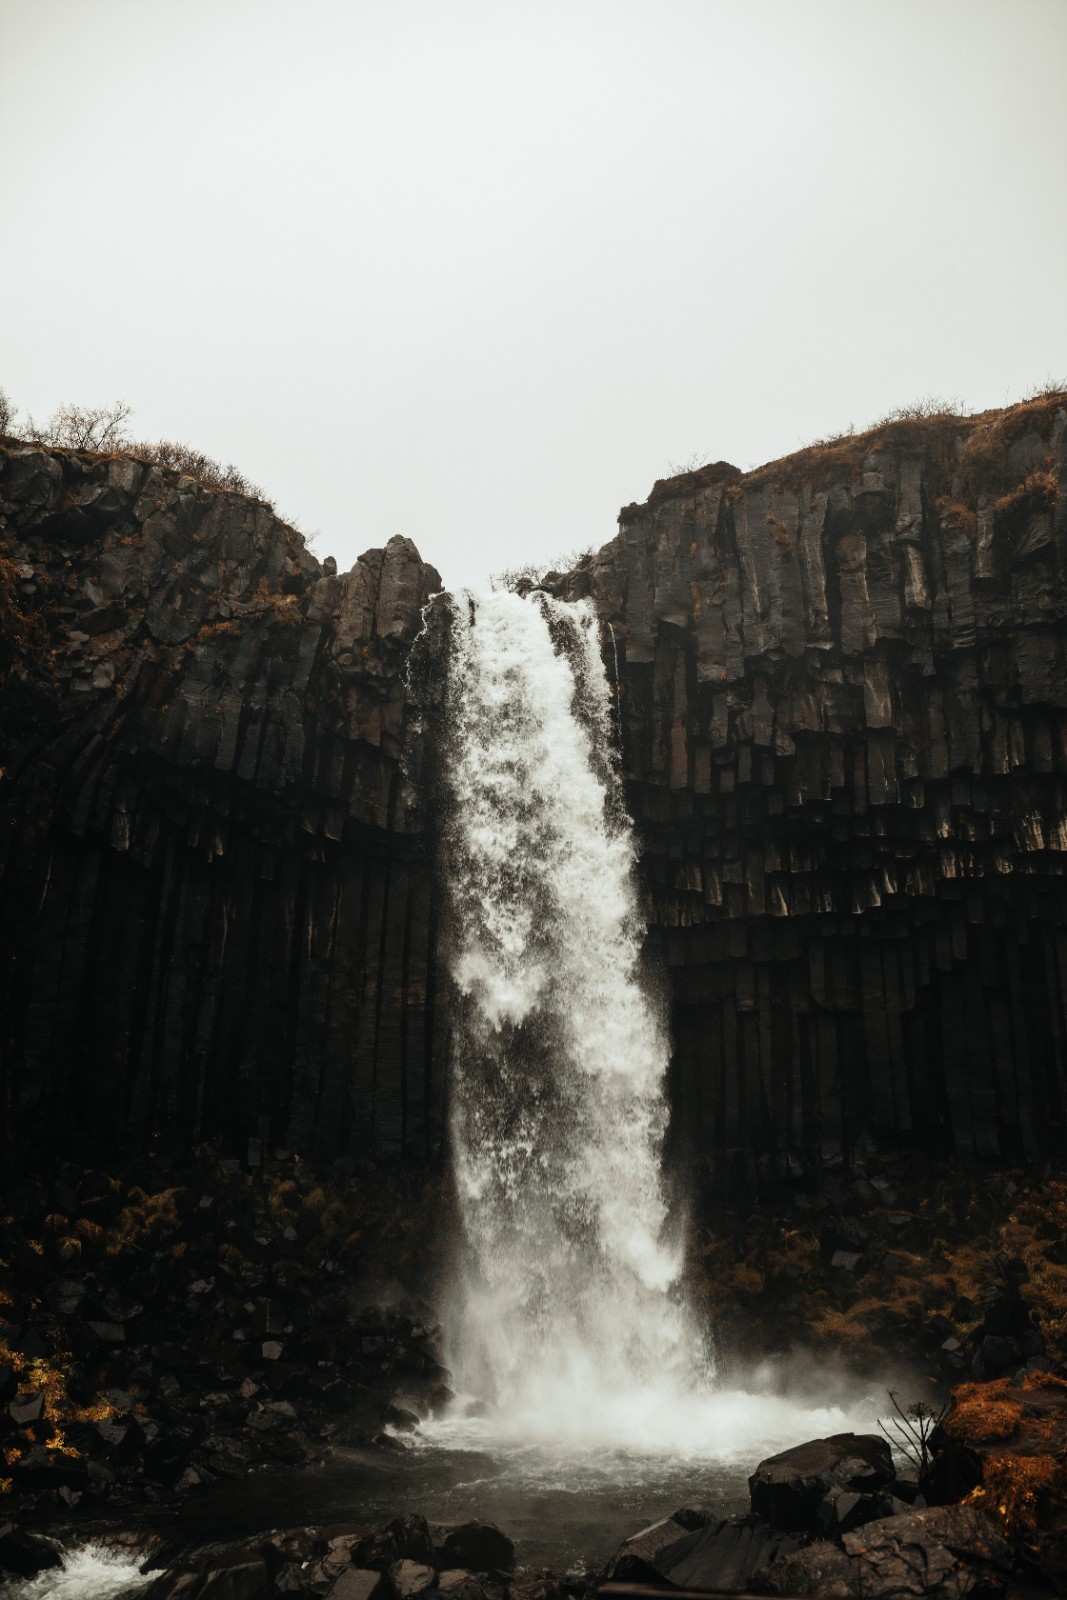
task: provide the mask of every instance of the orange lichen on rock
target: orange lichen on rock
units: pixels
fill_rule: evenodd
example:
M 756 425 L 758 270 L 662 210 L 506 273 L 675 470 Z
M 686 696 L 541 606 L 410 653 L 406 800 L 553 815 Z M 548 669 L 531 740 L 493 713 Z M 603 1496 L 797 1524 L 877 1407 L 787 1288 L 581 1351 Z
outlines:
M 1012 1386 L 1010 1380 L 1003 1378 L 993 1382 L 961 1384 L 953 1392 L 953 1406 L 945 1422 L 945 1429 L 954 1440 L 970 1445 L 980 1445 L 1010 1438 L 1023 1420 L 1023 1408 L 1019 1402 L 1008 1397 Z
M 1020 1456 L 1004 1452 L 986 1460 L 981 1484 L 968 1495 L 965 1503 L 976 1505 L 995 1515 L 1008 1535 L 1033 1532 L 1052 1503 L 1062 1497 L 1067 1486 L 1067 1475 L 1062 1463 L 1052 1456 Z

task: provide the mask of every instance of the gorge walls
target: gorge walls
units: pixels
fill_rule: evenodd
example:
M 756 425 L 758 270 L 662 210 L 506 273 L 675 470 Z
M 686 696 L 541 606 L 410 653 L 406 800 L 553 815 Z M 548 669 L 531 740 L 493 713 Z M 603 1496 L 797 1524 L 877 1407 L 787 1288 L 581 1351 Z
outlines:
M 243 1155 L 254 1140 L 323 1153 L 428 1155 L 440 1141 L 442 1083 L 429 1068 L 442 1018 L 433 1001 L 435 890 L 419 776 L 422 747 L 402 673 L 424 603 L 441 582 L 406 539 L 395 538 L 340 576 L 264 505 L 137 462 L 9 445 L 0 451 L 0 651 L 0 797 L 3 924 L 1 1106 L 8 1149 L 79 1142 L 92 1151 L 219 1136 Z
M 982 417 L 904 419 L 743 474 L 722 463 L 656 485 L 648 503 L 624 509 L 617 538 L 546 586 L 563 598 L 591 597 L 612 631 L 629 802 L 637 824 L 652 949 L 671 1005 L 675 1152 L 730 1184 L 853 1155 L 871 1140 L 1008 1160 L 1063 1148 L 1067 1035 L 1067 582 L 1067 396 L 1052 396 Z M 444 629 L 431 626 L 405 682 L 406 662 L 438 575 L 400 538 L 338 575 L 263 505 L 133 461 L 7 444 L 0 447 L 0 816 L 3 833 L 2 1110 L 8 1149 L 40 1137 L 117 1144 L 220 1136 L 239 1154 L 256 1140 L 327 1153 L 433 1156 L 440 1147 L 446 1079 L 447 994 L 439 973 L 433 757 L 442 718 Z
M 943 416 L 902 421 L 802 453 L 744 476 L 723 463 L 657 485 L 647 504 L 624 509 L 617 539 L 552 587 L 566 595 L 590 594 L 615 632 L 630 805 L 638 821 L 652 943 L 667 971 L 675 1049 L 675 1128 L 682 1148 L 723 1181 L 792 1170 L 853 1153 L 871 1139 L 976 1157 L 1029 1158 L 1063 1150 L 1067 1024 L 1067 657 L 1067 472 L 1067 413 L 1062 395 L 968 421 Z

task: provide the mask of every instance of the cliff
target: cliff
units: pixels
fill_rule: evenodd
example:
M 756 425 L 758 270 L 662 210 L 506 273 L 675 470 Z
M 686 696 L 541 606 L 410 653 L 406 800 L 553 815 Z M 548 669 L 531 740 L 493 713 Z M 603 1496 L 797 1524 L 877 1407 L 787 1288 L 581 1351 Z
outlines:
M 437 1027 L 431 955 L 436 901 L 424 814 L 418 802 L 420 746 L 403 668 L 425 603 L 441 582 L 405 538 L 364 554 L 346 575 L 318 562 L 265 505 L 132 460 L 16 446 L 0 449 L 2 647 L 0 733 L 4 959 L 0 965 L 3 1064 L 0 1097 L 8 1139 L 77 1142 L 102 1149 L 220 1136 L 233 1148 L 261 1138 L 296 1149 L 427 1154 L 440 1134 L 440 1086 L 428 1068 Z
M 975 418 L 917 417 L 802 452 L 746 475 L 722 463 L 658 484 L 646 504 L 623 509 L 618 538 L 552 587 L 568 596 L 591 595 L 617 640 L 630 805 L 638 823 L 653 942 L 668 970 L 675 1048 L 675 1124 L 685 1148 L 725 1178 L 849 1157 L 870 1140 L 979 1157 L 1027 1158 L 1063 1150 L 1067 1019 L 1067 787 L 1067 494 L 1067 396 L 1060 394 Z
M 850 1157 L 871 1141 L 1010 1160 L 1058 1150 L 1064 1137 L 1067 939 L 1062 873 L 1067 845 L 1067 499 L 1067 395 L 1053 395 L 997 413 L 900 421 L 742 474 L 723 462 L 656 485 L 646 505 L 624 508 L 617 538 L 549 586 L 569 598 L 591 595 L 615 638 L 629 800 L 637 823 L 653 950 L 665 970 L 674 1034 L 673 1090 L 679 1151 L 729 1182 Z M 323 1153 L 433 1155 L 441 1142 L 447 1025 L 438 974 L 430 740 L 437 719 L 441 638 L 432 633 L 411 683 L 405 664 L 438 576 L 402 538 L 338 576 L 261 504 L 128 460 L 7 444 L 0 448 L 0 817 L 3 829 L 3 1102 L 8 1137 L 129 1144 L 217 1136 L 243 1152 L 250 1138 Z

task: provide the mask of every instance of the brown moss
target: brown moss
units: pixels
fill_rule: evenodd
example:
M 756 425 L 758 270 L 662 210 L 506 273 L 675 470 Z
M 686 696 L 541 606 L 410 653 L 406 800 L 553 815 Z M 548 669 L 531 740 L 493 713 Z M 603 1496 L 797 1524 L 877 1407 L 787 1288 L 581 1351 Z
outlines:
M 1029 473 L 1020 484 L 994 501 L 993 511 L 1000 517 L 1007 518 L 1047 508 L 1055 504 L 1058 494 L 1058 478 L 1052 470 L 1037 470 Z
M 977 516 L 974 510 L 963 502 L 947 496 L 937 498 L 936 505 L 941 522 L 945 526 L 973 538 L 977 531 Z
M 993 1382 L 963 1384 L 954 1389 L 952 1408 L 945 1422 L 945 1429 L 952 1438 L 969 1445 L 986 1444 L 1010 1438 L 1015 1433 L 1024 1416 L 1020 1402 L 1008 1398 L 1012 1385 L 1008 1379 L 1000 1379 Z
M 1062 1500 L 1067 1482 L 1063 1465 L 1051 1455 L 1025 1456 L 1004 1453 L 985 1459 L 982 1483 L 971 1492 L 965 1503 L 975 1505 L 995 1515 L 1006 1533 L 1012 1536 L 1035 1532 L 1047 1508 L 1056 1500 Z
M 169 1234 L 176 1230 L 180 1221 L 177 1210 L 177 1199 L 181 1191 L 174 1187 L 151 1196 L 138 1188 L 132 1188 L 127 1197 L 129 1202 L 120 1213 L 109 1235 L 107 1247 L 108 1253 L 114 1255 L 126 1249 L 158 1244 Z
M 201 642 L 221 637 L 234 637 L 239 635 L 241 630 L 236 621 L 229 619 L 203 625 L 198 631 L 195 637 Z
M 960 454 L 959 472 L 961 483 L 975 492 L 1007 488 L 1005 477 L 1009 471 L 1008 454 L 1013 443 L 1031 429 L 1047 436 L 1057 411 L 1067 404 L 1067 391 L 1058 386 L 1051 386 L 1015 406 L 987 412 L 976 418 Z

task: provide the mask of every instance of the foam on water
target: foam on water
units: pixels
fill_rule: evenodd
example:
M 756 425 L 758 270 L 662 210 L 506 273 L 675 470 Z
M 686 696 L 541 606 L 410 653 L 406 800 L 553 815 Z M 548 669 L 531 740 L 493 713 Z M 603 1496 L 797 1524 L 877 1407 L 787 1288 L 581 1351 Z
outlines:
M 637 1465 L 651 1454 L 727 1459 L 849 1425 L 843 1408 L 812 1408 L 774 1394 L 716 1389 L 712 1350 L 685 1293 L 683 1219 L 668 1204 L 662 1174 L 669 1042 L 642 968 L 643 925 L 635 889 L 633 836 L 618 777 L 612 699 L 592 605 L 480 591 L 454 603 L 447 768 L 451 805 L 447 832 L 451 970 L 460 999 L 454 1035 L 451 1129 L 465 1246 L 446 1314 L 449 1365 L 482 1414 L 455 1413 L 423 1430 L 429 1440 L 508 1453 L 608 1451 Z
M 143 1575 L 139 1569 L 143 1557 L 112 1548 L 98 1542 L 89 1542 L 62 1553 L 62 1566 L 39 1573 L 35 1578 L 13 1582 L 5 1592 L 13 1600 L 118 1600 L 126 1594 L 133 1595 L 150 1584 L 155 1574 Z

